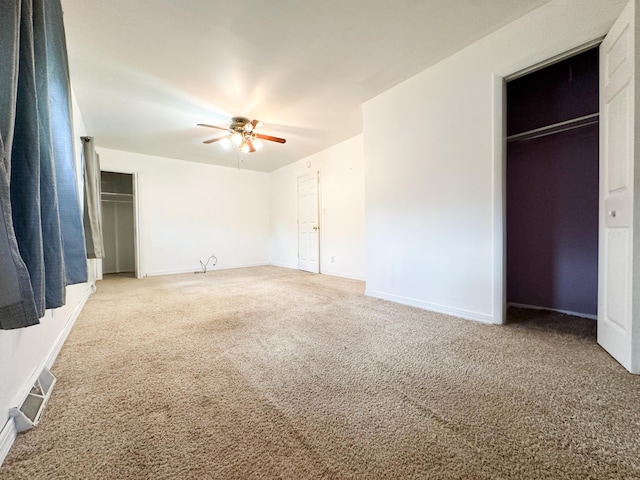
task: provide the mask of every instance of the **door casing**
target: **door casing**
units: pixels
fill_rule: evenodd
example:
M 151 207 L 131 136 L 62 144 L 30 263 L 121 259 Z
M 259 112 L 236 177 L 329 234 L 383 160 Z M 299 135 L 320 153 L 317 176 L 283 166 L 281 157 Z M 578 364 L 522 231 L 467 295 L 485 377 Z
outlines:
M 146 276 L 142 268 L 141 253 L 140 225 L 139 200 L 140 196 L 139 179 L 139 173 L 134 171 L 128 171 L 110 169 L 106 170 L 101 170 L 116 173 L 128 174 L 132 176 L 132 185 L 133 215 L 134 253 L 135 277 L 139 279 Z M 98 268 L 98 279 L 102 279 L 102 263 L 100 260 Z

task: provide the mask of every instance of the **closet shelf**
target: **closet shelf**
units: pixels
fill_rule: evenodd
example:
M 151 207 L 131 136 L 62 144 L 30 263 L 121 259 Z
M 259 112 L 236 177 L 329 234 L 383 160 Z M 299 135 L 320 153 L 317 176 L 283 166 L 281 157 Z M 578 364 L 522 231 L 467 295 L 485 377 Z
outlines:
M 114 203 L 133 203 L 133 194 L 125 193 L 102 192 L 101 197 L 102 202 Z
M 599 113 L 595 113 L 593 114 L 587 115 L 561 122 L 520 133 L 509 136 L 506 139 L 508 143 L 519 141 L 525 141 L 546 136 L 571 130 L 599 123 Z
M 103 192 L 105 191 L 101 192 L 103 196 L 112 196 L 127 197 L 131 197 L 134 195 L 130 193 L 126 193 L 108 192 Z

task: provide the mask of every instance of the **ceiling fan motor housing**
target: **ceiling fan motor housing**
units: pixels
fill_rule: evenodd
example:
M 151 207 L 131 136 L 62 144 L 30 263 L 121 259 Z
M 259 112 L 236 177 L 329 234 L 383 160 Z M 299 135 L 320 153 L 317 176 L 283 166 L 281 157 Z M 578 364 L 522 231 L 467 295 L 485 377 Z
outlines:
M 235 132 L 239 132 L 240 133 L 245 130 L 245 125 L 251 122 L 250 121 L 249 119 L 244 117 L 233 117 L 229 129 Z

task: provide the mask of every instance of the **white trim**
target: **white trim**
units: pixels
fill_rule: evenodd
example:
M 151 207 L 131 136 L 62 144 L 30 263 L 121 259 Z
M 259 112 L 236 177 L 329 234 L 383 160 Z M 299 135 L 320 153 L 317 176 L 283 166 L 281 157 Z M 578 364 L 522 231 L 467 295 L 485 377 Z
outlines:
M 506 282 L 506 249 L 505 245 L 506 229 L 505 197 L 506 147 L 505 131 L 506 127 L 506 83 L 503 77 L 494 74 L 492 79 L 493 93 L 493 180 L 492 194 L 493 198 L 492 232 L 493 238 L 493 252 L 492 323 L 505 324 Z
M 375 290 L 365 289 L 365 295 L 409 306 L 415 307 L 464 319 L 476 321 L 489 324 L 500 323 L 495 321 L 492 315 L 472 311 L 423 301 L 407 297 L 387 293 Z
M 96 291 L 95 283 L 88 283 L 87 288 L 80 302 L 76 306 L 76 307 L 70 316 L 64 328 L 60 333 L 56 341 L 50 350 L 45 360 L 44 367 L 50 370 L 59 353 L 82 310 L 91 294 Z M 32 381 L 29 385 L 33 385 Z
M 16 396 L 12 404 L 16 406 L 21 405 L 29 393 L 35 382 L 44 368 L 51 369 L 52 366 L 89 297 L 95 290 L 95 285 L 92 283 L 86 283 L 87 287 L 83 297 L 77 305 L 69 317 L 63 329 L 50 349 L 42 364 L 34 370 Z M 5 424 L 0 432 L 0 466 L 4 460 L 15 440 L 17 431 L 14 419 L 10 417 Z
M 187 269 L 180 269 L 161 271 L 152 272 L 148 272 L 146 276 L 158 276 L 179 274 L 190 273 L 202 273 L 202 270 L 195 267 Z M 213 272 L 218 270 L 222 270 L 244 268 L 256 267 L 263 266 L 267 266 L 271 264 L 264 262 L 266 263 L 244 264 L 221 266 L 218 265 L 211 269 L 207 269 L 207 273 Z
M 360 281 L 366 281 L 366 276 L 357 276 L 345 274 L 334 272 L 325 271 L 320 274 L 324 275 Z M 299 270 L 298 266 L 293 264 L 277 263 L 272 263 L 267 265 L 281 268 L 285 268 L 295 270 Z
M 356 276 L 337 272 L 323 271 L 325 272 L 320 272 L 324 275 L 354 280 L 361 281 L 366 281 L 366 278 L 363 276 Z
M 17 431 L 13 417 L 8 419 L 8 420 L 0 432 L 0 467 L 1 467 L 9 452 L 17 436 Z
M 132 173 L 133 206 L 134 222 L 134 245 L 135 267 L 135 276 L 139 279 L 143 278 L 144 274 L 142 266 L 141 253 L 141 243 L 140 212 L 140 202 L 139 173 L 137 172 Z
M 605 36 L 601 36 L 586 43 L 573 48 L 547 59 L 511 74 L 505 77 L 505 82 L 514 80 L 535 72 L 574 56 L 575 56 L 601 44 Z
M 132 185 L 133 212 L 134 220 L 134 261 L 135 277 L 140 279 L 148 275 L 144 271 L 144 266 L 142 260 L 141 246 L 142 244 L 141 236 L 140 201 L 140 182 L 139 178 L 140 174 L 138 171 L 123 168 L 117 169 L 104 169 L 101 167 L 100 173 L 104 172 L 117 173 L 131 175 Z
M 36 367 L 14 399 L 13 404 L 15 407 L 21 405 L 27 396 L 35 382 L 38 378 L 43 368 L 51 369 L 60 351 L 77 319 L 93 290 L 89 282 L 83 297 L 77 305 L 69 317 L 64 327 L 53 344 L 43 361 L 43 363 Z
M 506 217 L 505 211 L 506 203 L 506 181 L 505 177 L 506 167 L 506 82 L 510 81 L 580 53 L 602 43 L 603 36 L 599 36 L 577 46 L 568 46 L 560 53 L 532 64 L 524 68 L 513 67 L 494 74 L 492 79 L 493 95 L 493 192 L 493 234 L 494 238 L 493 261 L 493 278 L 492 299 L 493 323 L 504 324 L 506 320 Z
M 278 267 L 291 269 L 298 270 L 298 266 L 295 264 L 279 263 L 275 262 L 277 263 L 270 263 L 270 265 Z
M 513 302 L 509 302 L 507 306 L 511 306 L 515 308 L 520 308 L 538 310 L 550 311 L 579 317 L 593 320 L 597 320 L 597 315 L 576 312 L 558 309 L 553 308 L 530 305 Z
M 322 210 L 322 187 L 321 168 L 317 168 L 317 215 L 319 231 L 318 238 L 318 273 L 323 275 L 323 267 L 322 263 L 323 255 L 322 248 L 323 250 L 323 238 L 324 230 Z

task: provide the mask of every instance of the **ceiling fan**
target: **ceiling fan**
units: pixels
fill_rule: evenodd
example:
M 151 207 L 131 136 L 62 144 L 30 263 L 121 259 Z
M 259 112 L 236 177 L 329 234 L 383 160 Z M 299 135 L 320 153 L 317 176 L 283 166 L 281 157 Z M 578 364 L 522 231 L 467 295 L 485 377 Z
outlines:
M 196 125 L 221 130 L 228 132 L 226 136 L 211 139 L 202 142 L 206 144 L 222 141 L 224 146 L 228 147 L 232 145 L 236 145 L 240 151 L 245 153 L 258 151 L 262 146 L 262 140 L 271 141 L 284 144 L 287 139 L 257 133 L 255 130 L 263 125 L 261 121 L 257 120 L 250 120 L 244 117 L 233 117 L 231 122 L 228 128 L 206 124 L 198 124 Z

